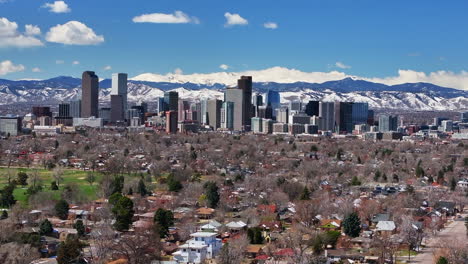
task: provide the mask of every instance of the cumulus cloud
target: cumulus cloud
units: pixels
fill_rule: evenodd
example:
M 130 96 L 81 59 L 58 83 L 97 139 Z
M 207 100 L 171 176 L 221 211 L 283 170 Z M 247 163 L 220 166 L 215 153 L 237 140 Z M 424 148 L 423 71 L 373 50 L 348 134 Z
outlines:
M 183 74 L 183 70 L 181 68 L 177 68 L 174 70 L 174 74 L 178 75 L 182 75 Z
M 335 65 L 335 67 L 342 69 L 349 69 L 352 67 L 341 62 L 336 62 Z
M 113 68 L 109 65 L 105 66 L 103 69 L 106 71 L 108 71 L 112 69 Z
M 96 45 L 104 42 L 104 37 L 101 35 L 96 35 L 93 29 L 78 21 L 70 21 L 62 25 L 57 25 L 53 27 L 47 32 L 46 36 L 46 40 L 50 42 L 59 43 L 67 45 Z
M 274 22 L 267 22 L 263 24 L 264 27 L 268 29 L 276 29 L 278 28 L 278 24 Z
M 25 25 L 25 34 L 28 36 L 40 35 L 41 33 L 41 31 L 39 27 L 35 25 Z
M 32 73 L 33 72 L 37 73 L 42 71 L 39 67 L 35 67 L 32 69 Z
M 195 17 L 191 17 L 181 11 L 175 11 L 175 12 L 171 14 L 157 13 L 145 14 L 138 16 L 135 17 L 131 20 L 135 23 L 156 23 L 177 24 L 183 24 L 190 23 L 199 24 L 199 19 Z
M 67 4 L 63 1 L 56 1 L 52 3 L 47 3 L 42 6 L 44 8 L 48 8 L 49 10 L 49 12 L 56 13 L 66 13 L 71 12 L 71 10 Z
M 35 37 L 30 33 L 37 33 L 38 29 L 40 34 L 40 30 L 37 26 L 29 25 L 25 26 L 27 32 L 23 33 L 18 31 L 18 23 L 10 21 L 6 18 L 0 17 L 0 47 L 19 47 L 23 48 L 27 47 L 42 46 L 44 45 L 42 41 Z
M 227 27 L 237 25 L 246 25 L 248 24 L 248 20 L 247 20 L 239 15 L 240 14 L 233 13 L 235 14 L 232 14 L 228 12 L 227 11 L 224 15 L 226 19 L 226 21 L 225 26 Z
M 5 75 L 11 73 L 24 71 L 25 69 L 25 67 L 21 64 L 15 65 L 12 61 L 8 60 L 7 60 L 0 62 L 0 75 Z
M 226 70 L 230 68 L 230 66 L 225 64 L 222 64 L 218 67 L 222 69 L 222 70 Z
M 72 65 L 78 65 L 81 63 L 78 61 L 74 61 L 73 60 Z

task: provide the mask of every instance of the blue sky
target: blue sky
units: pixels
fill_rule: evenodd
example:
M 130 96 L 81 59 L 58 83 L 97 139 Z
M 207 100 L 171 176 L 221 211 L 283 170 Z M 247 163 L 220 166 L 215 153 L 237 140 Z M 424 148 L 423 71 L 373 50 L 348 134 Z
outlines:
M 61 13 L 52 12 L 52 6 L 46 7 L 46 3 L 54 4 L 55 1 L 39 0 L 0 0 L 0 17 L 16 23 L 18 27 L 15 34 L 26 36 L 25 25 L 39 26 L 41 34 L 30 33 L 30 37 L 41 42 L 43 46 L 24 47 L 24 43 L 10 43 L 2 33 L 0 24 L 0 62 L 10 61 L 11 65 L 3 64 L 4 68 L 10 68 L 10 72 L 0 70 L 0 78 L 14 79 L 27 78 L 47 78 L 60 75 L 79 76 L 83 70 L 95 70 L 100 77 L 107 78 L 113 72 L 128 72 L 131 77 L 145 72 L 162 73 L 172 72 L 179 67 L 185 73 L 205 73 L 221 71 L 220 64 L 229 65 L 228 71 L 258 70 L 276 66 L 299 69 L 308 72 L 325 72 L 336 70 L 351 75 L 382 78 L 397 75 L 400 68 L 428 73 L 442 70 L 457 73 L 468 69 L 468 19 L 466 15 L 468 1 L 392 0 L 290 0 L 286 1 L 246 0 L 144 0 L 121 1 L 117 0 L 64 0 L 69 9 Z M 79 21 L 94 32 L 94 38 L 85 45 L 74 44 L 64 36 L 55 36 L 55 43 L 47 40 L 47 33 L 56 25 L 64 25 L 70 21 Z M 134 23 L 132 19 L 143 14 L 173 14 L 177 11 L 182 11 L 190 23 Z M 237 14 L 246 20 L 248 24 L 226 26 L 226 13 Z M 276 30 L 263 27 L 266 22 L 276 23 Z

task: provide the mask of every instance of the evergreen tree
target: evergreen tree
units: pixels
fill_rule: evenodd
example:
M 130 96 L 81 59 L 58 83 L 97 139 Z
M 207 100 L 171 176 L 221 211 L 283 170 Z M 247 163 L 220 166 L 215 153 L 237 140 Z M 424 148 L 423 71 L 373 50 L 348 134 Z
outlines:
M 300 200 L 310 200 L 310 192 L 308 188 L 306 187 L 308 186 L 304 186 L 303 192 L 301 193 Z
M 77 230 L 78 236 L 80 236 L 81 237 L 85 235 L 85 227 L 82 220 L 77 220 L 75 224 L 72 226 Z
M 1 216 L 0 215 L 0 220 L 3 220 L 8 218 L 8 212 L 5 210 L 3 210 Z
M 180 181 L 176 180 L 172 174 L 170 174 L 167 178 L 167 180 L 168 190 L 172 192 L 179 192 L 183 187 Z
M 132 200 L 125 196 L 120 196 L 120 197 L 117 202 L 115 200 L 115 204 L 112 209 L 112 213 L 113 213 L 116 219 L 116 221 L 114 224 L 114 228 L 119 231 L 121 231 L 128 230 L 132 222 L 133 214 L 134 216 L 133 204 Z
M 167 236 L 169 229 L 173 224 L 174 226 L 174 217 L 172 211 L 163 209 L 164 208 L 160 208 L 155 212 L 154 219 L 154 223 L 158 225 L 159 229 L 159 234 L 161 238 L 163 238 Z
M 39 231 L 40 235 L 48 235 L 52 233 L 53 231 L 53 227 L 49 220 L 48 219 L 44 219 L 46 220 L 41 221 L 39 227 Z
M 447 264 L 449 263 L 447 259 L 445 257 L 441 256 L 438 258 L 438 259 L 436 264 Z
M 149 193 L 148 192 L 146 188 L 146 186 L 143 180 L 141 179 L 140 178 L 138 185 L 138 192 L 141 196 L 145 196 Z
M 205 182 L 204 189 L 205 187 L 205 192 L 207 199 L 208 206 L 212 208 L 216 208 L 219 202 L 220 198 L 219 192 L 218 191 L 218 187 L 215 182 L 210 181 L 206 183 Z
M 457 186 L 457 182 L 455 178 L 453 176 L 450 181 L 450 189 L 451 191 L 455 191 L 455 190 Z
M 264 240 L 261 229 L 258 227 L 252 227 L 254 228 L 249 228 L 247 231 L 247 235 L 251 244 L 262 244 Z
M 28 185 L 27 181 L 28 179 L 28 174 L 24 172 L 18 172 L 17 179 L 18 184 L 24 186 Z
M 58 190 L 59 188 L 55 181 L 52 181 L 51 184 L 51 190 Z
M 351 181 L 351 184 L 352 186 L 356 186 L 361 185 L 361 182 L 356 175 L 354 175 Z
M 349 236 L 352 237 L 358 237 L 360 233 L 361 229 L 361 222 L 359 217 L 356 212 L 354 212 L 346 216 L 343 222 L 344 233 Z
M 16 202 L 13 192 L 16 187 L 14 183 L 11 183 L 6 186 L 0 191 L 0 207 L 3 207 L 8 208 L 15 204 Z
M 125 179 L 124 176 L 115 176 L 112 182 L 111 183 L 111 187 L 112 193 L 122 193 L 123 187 L 124 187 L 124 183 Z
M 57 251 L 57 256 L 56 261 L 57 259 L 58 264 L 62 264 L 81 263 L 81 255 L 82 245 L 79 241 L 78 239 L 67 239 L 66 241 L 61 243 Z
M 58 201 L 55 206 L 55 210 L 56 214 L 60 219 L 64 220 L 68 219 L 69 206 L 68 202 L 62 199 Z
M 374 175 L 373 179 L 375 180 L 373 181 L 379 181 L 379 180 L 381 176 L 381 172 L 378 170 L 377 170 Z

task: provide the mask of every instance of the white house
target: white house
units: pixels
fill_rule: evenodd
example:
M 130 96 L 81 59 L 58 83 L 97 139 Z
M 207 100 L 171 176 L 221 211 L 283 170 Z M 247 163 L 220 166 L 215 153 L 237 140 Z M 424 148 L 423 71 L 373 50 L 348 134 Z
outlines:
M 222 246 L 221 239 L 216 238 L 217 233 L 207 232 L 198 232 L 191 234 L 191 239 L 184 244 L 180 246 L 178 251 L 173 254 L 175 260 L 180 264 L 198 263 L 202 263 L 206 259 L 213 259 L 217 255 L 220 250 Z

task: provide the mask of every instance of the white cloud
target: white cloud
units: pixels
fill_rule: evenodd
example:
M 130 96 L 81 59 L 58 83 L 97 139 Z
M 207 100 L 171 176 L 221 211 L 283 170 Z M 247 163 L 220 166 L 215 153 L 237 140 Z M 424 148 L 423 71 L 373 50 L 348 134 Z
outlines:
M 18 32 L 18 23 L 10 21 L 6 18 L 0 17 L 0 47 L 19 47 L 23 48 L 28 47 L 41 46 L 45 45 L 37 38 L 29 34 L 32 33 L 36 33 L 38 29 L 40 34 L 40 30 L 37 26 L 27 25 L 25 26 L 26 30 L 25 34 Z
M 225 70 L 229 69 L 229 65 L 223 64 L 222 64 L 218 67 L 220 68 L 224 70 Z
M 264 27 L 268 29 L 276 29 L 278 28 L 278 24 L 274 22 L 267 22 L 263 24 Z
M 73 60 L 72 65 L 78 65 L 81 63 L 78 61 L 74 61 Z
M 28 36 L 40 35 L 41 33 L 41 31 L 39 27 L 35 25 L 25 25 L 25 34 Z
M 49 12 L 58 13 L 66 13 L 71 12 L 71 10 L 67 4 L 63 1 L 56 1 L 52 3 L 47 3 L 42 6 L 44 8 L 48 8 L 49 10 Z
M 32 73 L 33 72 L 37 73 L 42 71 L 39 67 L 35 67 L 32 69 Z
M 226 21 L 225 25 L 226 27 L 236 25 L 246 25 L 248 24 L 248 20 L 247 20 L 239 15 L 240 14 L 232 14 L 228 12 L 226 12 L 225 15 Z
M 58 64 L 63 64 L 66 63 L 62 60 L 56 60 L 55 63 Z
M 96 45 L 105 41 L 103 35 L 97 35 L 92 29 L 88 27 L 84 24 L 78 21 L 70 21 L 62 25 L 57 25 L 51 28 L 46 35 L 46 40 L 50 42 L 61 43 L 67 45 Z
M 113 68 L 109 65 L 105 66 L 103 69 L 106 71 L 108 71 L 112 69 Z
M 0 75 L 5 75 L 9 73 L 20 72 L 25 70 L 25 68 L 24 66 L 20 64 L 16 65 L 11 62 L 10 60 L 6 60 L 1 62 L 0 63 Z
M 342 69 L 349 69 L 352 67 L 341 62 L 336 62 L 335 65 L 335 67 Z
M 181 68 L 177 68 L 174 70 L 174 74 L 178 75 L 182 75 L 183 74 L 183 70 Z
M 135 23 L 160 23 L 175 24 L 179 24 L 190 23 L 199 24 L 199 19 L 195 17 L 191 17 L 181 11 L 176 11 L 172 14 L 157 13 L 145 14 L 134 17 L 132 21 Z

